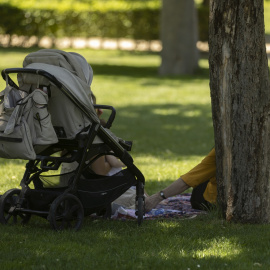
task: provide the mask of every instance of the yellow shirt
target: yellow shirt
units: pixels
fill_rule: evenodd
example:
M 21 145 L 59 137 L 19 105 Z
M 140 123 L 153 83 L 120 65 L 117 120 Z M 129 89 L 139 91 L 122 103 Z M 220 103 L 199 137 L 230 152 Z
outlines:
M 201 163 L 196 166 L 187 173 L 181 176 L 181 177 L 188 186 L 194 187 L 209 180 L 205 191 L 203 195 L 205 200 L 211 203 L 216 203 L 217 192 L 216 173 L 216 165 L 215 152 L 215 148 L 213 148 L 209 154 L 201 161 Z

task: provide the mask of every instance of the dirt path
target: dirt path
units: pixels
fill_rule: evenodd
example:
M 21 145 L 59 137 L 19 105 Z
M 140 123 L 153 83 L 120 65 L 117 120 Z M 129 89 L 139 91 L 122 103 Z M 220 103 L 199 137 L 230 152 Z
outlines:
M 162 43 L 158 40 L 150 40 L 152 41 L 138 40 L 127 39 L 121 38 L 122 39 L 100 38 L 96 37 L 92 38 L 60 38 L 54 39 L 47 37 L 43 37 L 39 41 L 37 37 L 29 37 L 12 35 L 11 40 L 8 35 L 0 35 L 0 46 L 6 47 L 11 46 L 26 47 L 32 47 L 33 45 L 37 45 L 44 48 L 48 48 L 55 47 L 60 49 L 75 48 L 108 49 L 112 50 L 117 49 L 131 51 L 145 51 L 160 52 L 162 49 Z M 207 53 L 209 50 L 208 43 L 199 41 L 197 43 L 197 47 L 200 52 Z M 266 50 L 269 58 L 270 56 L 270 42 L 266 44 Z

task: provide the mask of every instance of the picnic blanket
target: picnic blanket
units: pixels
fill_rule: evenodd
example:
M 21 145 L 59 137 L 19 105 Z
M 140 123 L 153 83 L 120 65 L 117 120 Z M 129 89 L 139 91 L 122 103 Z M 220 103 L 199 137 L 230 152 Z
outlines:
M 174 218 L 182 219 L 193 218 L 200 214 L 205 213 L 205 211 L 196 210 L 191 207 L 190 201 L 191 193 L 186 193 L 188 194 L 183 194 L 168 198 L 157 205 L 157 207 L 146 213 L 143 220 L 151 220 L 163 218 L 164 219 L 176 219 Z M 123 220 L 130 219 L 137 219 L 134 209 L 128 209 L 123 207 L 119 207 L 115 212 L 111 219 Z

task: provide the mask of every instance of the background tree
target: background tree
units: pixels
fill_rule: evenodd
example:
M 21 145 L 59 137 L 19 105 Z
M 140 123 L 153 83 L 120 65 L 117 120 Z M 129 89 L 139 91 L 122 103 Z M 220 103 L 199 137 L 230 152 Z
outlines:
M 211 0 L 210 5 L 210 18 L 209 37 L 210 53 L 209 57 L 210 69 L 210 82 L 217 162 L 217 173 L 219 201 L 224 215 L 227 220 L 256 223 L 270 222 L 270 110 L 270 97 L 268 63 L 265 44 L 263 0 L 221 0 L 217 1 Z
M 163 48 L 161 54 L 162 62 L 159 71 L 160 75 L 169 75 L 192 74 L 198 66 L 198 51 L 196 45 L 198 38 L 198 33 L 197 16 L 194 1 L 192 0 L 163 0 L 163 4 L 161 14 L 161 37 Z
M 203 0 L 202 4 L 205 6 L 209 6 L 210 0 Z

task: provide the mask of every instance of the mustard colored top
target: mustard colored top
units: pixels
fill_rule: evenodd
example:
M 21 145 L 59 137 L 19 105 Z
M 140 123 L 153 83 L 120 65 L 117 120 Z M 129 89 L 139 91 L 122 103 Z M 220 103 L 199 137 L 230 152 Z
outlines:
M 217 192 L 216 173 L 216 165 L 215 152 L 215 148 L 213 148 L 209 154 L 196 166 L 187 173 L 181 176 L 181 177 L 186 184 L 192 187 L 195 187 L 202 183 L 203 183 L 208 180 L 209 180 L 209 182 L 203 195 L 205 200 L 211 203 L 216 203 Z

